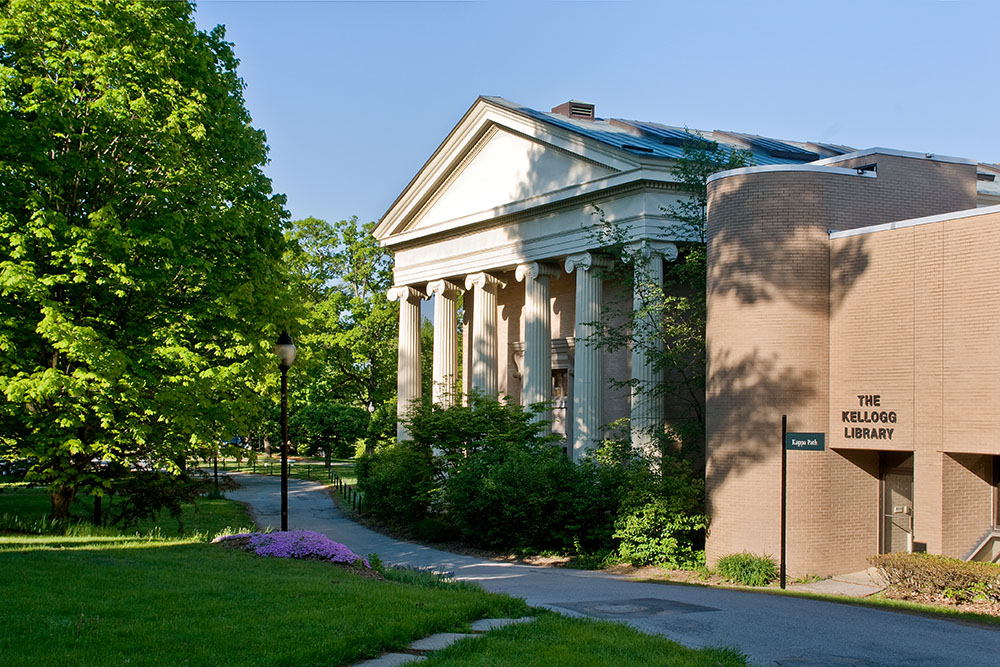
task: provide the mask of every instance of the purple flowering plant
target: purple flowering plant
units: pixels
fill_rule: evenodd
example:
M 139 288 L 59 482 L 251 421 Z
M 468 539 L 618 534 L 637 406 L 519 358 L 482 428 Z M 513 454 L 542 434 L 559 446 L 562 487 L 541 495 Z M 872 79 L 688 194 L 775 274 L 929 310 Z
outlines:
M 366 568 L 371 569 L 369 561 L 355 554 L 343 544 L 333 541 L 324 535 L 314 531 L 301 530 L 295 531 L 264 533 L 243 533 L 216 537 L 212 542 L 217 543 L 232 540 L 247 540 L 246 548 L 261 557 L 273 557 L 321 560 L 348 565 L 362 565 Z

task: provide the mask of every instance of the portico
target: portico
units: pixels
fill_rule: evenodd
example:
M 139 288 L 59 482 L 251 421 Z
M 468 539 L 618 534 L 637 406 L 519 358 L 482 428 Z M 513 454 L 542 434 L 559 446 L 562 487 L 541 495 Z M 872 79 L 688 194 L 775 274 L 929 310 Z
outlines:
M 395 285 L 389 295 L 400 302 L 398 405 L 401 417 L 420 396 L 419 302 L 421 298 L 434 299 L 433 401 L 444 406 L 454 402 L 460 393 L 472 390 L 542 408 L 536 417 L 567 438 L 567 451 L 575 459 L 600 441 L 603 425 L 630 414 L 645 426 L 662 419 L 662 404 L 631 397 L 627 386 L 612 387 L 609 379 L 657 382 L 647 371 L 643 349 L 609 351 L 597 345 L 596 334 L 609 304 L 642 303 L 602 275 L 612 260 L 602 253 L 594 233 L 601 218 L 623 228 L 634 243 L 647 243 L 643 279 L 661 277 L 663 263 L 676 257 L 676 249 L 667 241 L 671 222 L 663 211 L 681 195 L 664 159 L 626 148 L 633 133 L 594 118 L 564 113 L 542 114 L 497 98 L 479 98 L 395 202 L 374 232 L 378 240 L 395 253 Z M 580 133 L 597 129 L 619 133 L 622 144 L 610 145 Z M 464 354 L 458 359 L 459 324 L 464 325 Z M 462 388 L 455 385 L 461 366 Z M 460 303 L 465 321 L 458 320 Z
M 664 400 L 648 390 L 663 380 L 648 359 L 657 342 L 644 322 L 654 316 L 645 296 L 660 285 L 665 263 L 676 260 L 676 242 L 689 240 L 666 211 L 686 198 L 671 170 L 685 143 L 696 136 L 687 131 L 653 124 L 595 118 L 593 106 L 571 101 L 546 114 L 493 96 L 478 99 L 384 215 L 373 234 L 395 255 L 393 298 L 400 298 L 399 410 L 402 417 L 420 392 L 419 373 L 419 313 L 412 305 L 421 297 L 434 298 L 433 400 L 445 406 L 472 389 L 527 405 L 544 404 L 537 419 L 552 423 L 552 431 L 566 437 L 567 454 L 577 459 L 602 439 L 605 424 L 630 416 L 634 443 L 644 444 L 648 431 L 664 421 Z M 605 275 L 612 261 L 595 232 L 606 223 L 618 229 L 622 239 L 634 249 L 636 285 L 634 292 Z M 600 326 L 617 318 L 630 321 L 629 304 L 637 316 L 631 348 L 610 350 L 596 344 Z M 458 304 L 463 312 L 463 355 L 458 361 Z M 460 367 L 462 391 L 455 392 Z

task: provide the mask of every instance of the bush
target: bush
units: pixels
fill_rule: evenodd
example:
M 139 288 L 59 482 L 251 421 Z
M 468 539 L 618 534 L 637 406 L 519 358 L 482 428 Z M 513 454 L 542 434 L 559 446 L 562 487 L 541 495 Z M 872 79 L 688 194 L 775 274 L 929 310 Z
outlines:
M 574 541 L 573 529 L 578 519 L 574 493 L 576 485 L 576 469 L 560 450 L 548 445 L 505 443 L 470 453 L 468 459 L 455 467 L 445 482 L 445 497 L 448 514 L 466 540 L 493 548 L 516 549 L 559 549 L 572 548 Z
M 366 512 L 379 520 L 395 525 L 410 525 L 426 517 L 434 484 L 430 450 L 411 441 L 405 441 L 394 446 L 377 451 L 374 455 L 367 455 L 358 460 L 356 470 L 359 488 L 364 495 Z
M 696 542 L 704 533 L 708 519 L 702 514 L 689 514 L 678 507 L 674 499 L 666 497 L 657 497 L 640 507 L 619 516 L 615 524 L 614 537 L 620 540 L 619 555 L 635 566 L 654 564 L 677 569 L 692 569 L 704 564 L 704 551 L 696 548 Z
M 732 554 L 722 557 L 717 564 L 717 569 L 720 575 L 731 582 L 749 586 L 765 586 L 772 582 L 778 575 L 778 567 L 773 558 L 767 555 L 760 556 L 746 552 L 738 554 Z
M 493 398 L 474 392 L 467 396 L 466 404 L 447 407 L 429 404 L 415 404 L 405 423 L 414 443 L 433 449 L 443 459 L 437 463 L 445 469 L 459 467 L 475 452 L 494 450 L 499 447 L 516 443 L 530 446 L 558 441 L 558 436 L 542 435 L 542 423 L 532 422 L 533 413 L 515 404 L 505 404 Z
M 1000 566 L 990 563 L 970 562 L 938 555 L 897 553 L 872 556 L 869 561 L 885 578 L 890 594 L 900 597 L 928 596 L 952 601 L 957 603 L 978 600 L 987 600 L 991 602 L 1000 602 Z

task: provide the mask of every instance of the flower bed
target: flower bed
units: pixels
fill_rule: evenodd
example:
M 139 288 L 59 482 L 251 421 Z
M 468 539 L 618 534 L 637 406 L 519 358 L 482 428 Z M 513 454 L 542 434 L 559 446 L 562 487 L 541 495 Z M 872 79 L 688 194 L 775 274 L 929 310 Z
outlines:
M 321 533 L 305 530 L 267 533 L 243 533 L 216 537 L 211 543 L 222 543 L 228 546 L 238 547 L 262 557 L 292 558 L 329 561 L 335 563 L 372 569 L 368 560 L 355 554 L 343 544 L 331 540 Z

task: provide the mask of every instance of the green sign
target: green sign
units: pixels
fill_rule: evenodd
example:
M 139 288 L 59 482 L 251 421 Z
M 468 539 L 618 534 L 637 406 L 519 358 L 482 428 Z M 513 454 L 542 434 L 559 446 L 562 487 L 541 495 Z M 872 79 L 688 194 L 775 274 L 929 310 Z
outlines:
M 786 450 L 823 451 L 825 448 L 825 433 L 798 433 L 788 432 L 785 436 L 785 446 Z

